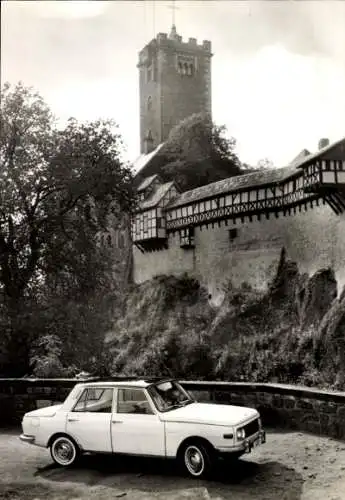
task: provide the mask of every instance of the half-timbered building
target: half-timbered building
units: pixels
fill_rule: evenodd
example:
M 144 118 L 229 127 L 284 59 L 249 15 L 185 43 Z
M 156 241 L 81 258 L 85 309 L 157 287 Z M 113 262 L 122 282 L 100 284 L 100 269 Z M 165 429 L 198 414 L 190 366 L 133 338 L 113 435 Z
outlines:
M 246 282 L 256 287 L 265 287 L 275 273 L 283 246 L 289 257 L 297 263 L 301 271 L 310 274 L 323 267 L 333 267 L 340 285 L 345 283 L 345 138 L 329 145 L 326 140 L 320 140 L 319 149 L 314 155 L 305 149 L 287 167 L 260 171 L 226 179 L 182 193 L 174 182 L 166 182 L 159 177 L 159 163 L 157 157 L 172 128 L 190 114 L 211 111 L 211 42 L 203 41 L 200 45 L 193 37 L 184 43 L 173 25 L 170 35 L 159 33 L 139 54 L 140 121 L 141 155 L 133 166 L 138 186 L 138 209 L 133 219 L 132 229 L 134 280 L 139 283 L 158 275 L 189 273 L 209 287 L 211 294 L 216 297 L 224 281 L 231 280 L 235 286 Z
M 181 193 L 173 182 L 163 183 L 157 174 L 146 178 L 138 188 L 139 208 L 133 221 L 134 265 L 134 280 L 140 282 L 160 274 L 179 274 L 185 272 L 191 273 L 213 288 L 222 281 L 229 279 L 237 283 L 248 282 L 256 286 L 264 286 L 274 270 L 282 247 L 308 271 L 325 266 L 334 265 L 341 274 L 345 269 L 345 138 L 321 149 L 313 154 L 303 154 L 286 167 L 269 169 L 230 178 Z

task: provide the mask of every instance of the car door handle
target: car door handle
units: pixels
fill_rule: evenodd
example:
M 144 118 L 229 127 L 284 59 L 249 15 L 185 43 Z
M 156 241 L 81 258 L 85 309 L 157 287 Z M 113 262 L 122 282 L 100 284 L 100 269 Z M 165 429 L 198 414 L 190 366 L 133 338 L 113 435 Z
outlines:
M 68 420 L 69 422 L 78 421 L 80 420 L 77 418 L 69 417 Z
M 116 420 L 112 420 L 112 423 L 117 424 L 115 423 L 119 424 L 122 424 L 123 422 L 124 421 Z

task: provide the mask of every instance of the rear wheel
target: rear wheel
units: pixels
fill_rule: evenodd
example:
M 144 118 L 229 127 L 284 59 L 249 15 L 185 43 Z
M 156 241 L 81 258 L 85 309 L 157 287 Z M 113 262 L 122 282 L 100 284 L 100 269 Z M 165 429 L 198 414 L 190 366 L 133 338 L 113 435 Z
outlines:
M 53 441 L 50 447 L 51 456 L 55 463 L 59 465 L 65 467 L 70 466 L 76 462 L 80 455 L 80 451 L 78 447 L 72 439 L 66 436 L 57 436 Z
M 180 456 L 181 462 L 185 471 L 192 477 L 197 478 L 205 478 L 210 474 L 213 463 L 213 454 L 210 447 L 203 443 L 197 442 L 190 442 L 184 446 Z

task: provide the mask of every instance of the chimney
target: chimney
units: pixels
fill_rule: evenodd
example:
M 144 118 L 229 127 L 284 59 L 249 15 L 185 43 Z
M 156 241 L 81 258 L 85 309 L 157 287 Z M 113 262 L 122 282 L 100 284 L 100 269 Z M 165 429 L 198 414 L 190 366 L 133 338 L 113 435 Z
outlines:
M 330 144 L 330 142 L 328 138 L 321 138 L 319 141 L 318 145 L 318 149 L 321 150 L 326 147 Z

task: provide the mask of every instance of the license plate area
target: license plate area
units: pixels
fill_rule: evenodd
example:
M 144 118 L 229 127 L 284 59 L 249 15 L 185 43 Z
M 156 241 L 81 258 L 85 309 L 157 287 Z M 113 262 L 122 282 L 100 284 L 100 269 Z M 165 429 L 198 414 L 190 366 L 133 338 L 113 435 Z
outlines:
M 252 443 L 252 447 L 255 448 L 261 444 L 261 440 L 260 437 L 257 437 Z
M 265 443 L 266 439 L 265 433 L 263 430 L 256 438 L 252 440 L 248 440 L 245 444 L 245 451 L 246 453 L 250 453 L 252 449 L 257 447 Z

